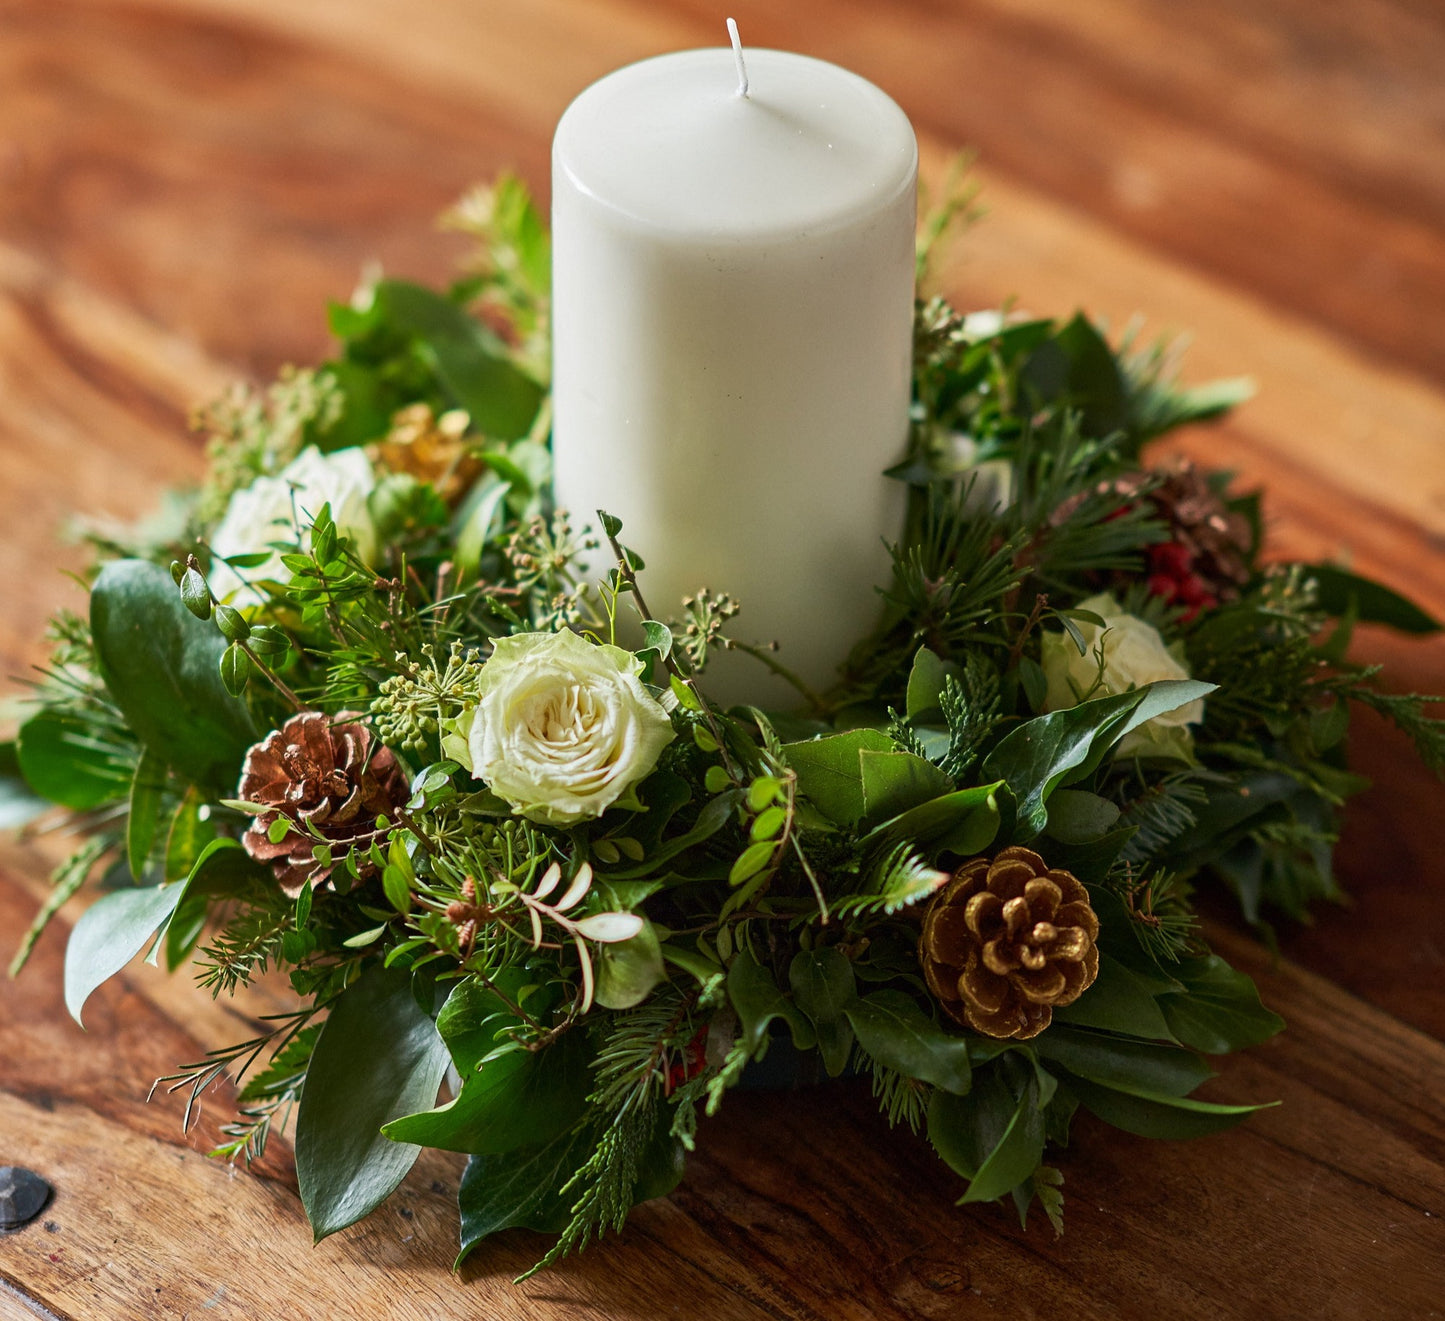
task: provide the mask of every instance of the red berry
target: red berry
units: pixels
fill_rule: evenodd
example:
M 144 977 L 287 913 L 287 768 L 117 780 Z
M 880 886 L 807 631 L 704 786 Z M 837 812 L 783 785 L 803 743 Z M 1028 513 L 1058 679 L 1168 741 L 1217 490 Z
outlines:
M 1202 606 L 1210 597 L 1208 587 L 1204 580 L 1196 574 L 1190 574 L 1180 580 L 1177 587 L 1177 599 L 1186 604 L 1197 607 Z
M 1148 547 L 1151 566 L 1156 573 L 1167 574 L 1172 577 L 1181 578 L 1188 574 L 1192 568 L 1193 555 L 1188 549 L 1176 542 L 1166 542 Z
M 1178 584 L 1175 578 L 1163 573 L 1155 573 L 1148 578 L 1147 585 L 1148 590 L 1151 594 L 1161 597 L 1168 602 L 1172 602 L 1178 593 Z

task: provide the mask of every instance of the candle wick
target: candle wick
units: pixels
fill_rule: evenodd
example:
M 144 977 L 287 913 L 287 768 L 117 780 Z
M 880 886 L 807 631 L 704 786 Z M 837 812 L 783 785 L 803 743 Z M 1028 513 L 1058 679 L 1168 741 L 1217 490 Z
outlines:
M 737 23 L 730 17 L 725 21 L 731 42 L 736 64 L 738 76 L 738 86 L 736 95 L 742 98 L 748 98 L 749 84 Z

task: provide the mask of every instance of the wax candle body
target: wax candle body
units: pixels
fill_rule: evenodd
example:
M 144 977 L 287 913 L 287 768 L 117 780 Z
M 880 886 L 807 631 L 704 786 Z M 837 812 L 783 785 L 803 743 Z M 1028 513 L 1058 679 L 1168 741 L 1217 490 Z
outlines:
M 909 403 L 917 149 L 907 118 L 883 92 L 847 71 L 807 57 L 766 50 L 747 51 L 749 94 L 740 97 L 732 53 L 722 48 L 664 56 L 617 71 L 585 91 L 562 116 L 553 150 L 555 462 L 557 503 L 593 525 L 598 507 L 624 520 L 623 540 L 646 559 L 642 588 L 656 615 L 681 614 L 680 597 L 703 586 L 734 595 L 743 607 L 731 630 L 741 640 L 780 643 L 779 659 L 815 686 L 828 684 L 837 664 L 873 623 L 889 566 L 883 543 L 899 533 L 903 493 L 881 471 L 902 455 Z M 710 665 L 704 687 L 723 700 L 783 704 L 793 695 L 755 662 L 732 654 Z

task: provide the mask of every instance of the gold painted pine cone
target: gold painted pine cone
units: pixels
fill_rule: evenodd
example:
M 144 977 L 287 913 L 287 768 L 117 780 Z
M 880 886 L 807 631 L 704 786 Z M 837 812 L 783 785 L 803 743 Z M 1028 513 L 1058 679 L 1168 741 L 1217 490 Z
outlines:
M 1097 935 L 1099 924 L 1083 884 L 1067 871 L 1049 868 L 1036 852 L 1017 846 L 1004 849 L 995 858 L 979 857 L 964 863 L 930 904 L 924 918 L 919 954 L 928 986 L 950 1016 L 981 1034 L 996 1038 L 1029 1039 L 1049 1026 L 1054 1007 L 1070 1004 L 1091 985 L 1098 973 Z

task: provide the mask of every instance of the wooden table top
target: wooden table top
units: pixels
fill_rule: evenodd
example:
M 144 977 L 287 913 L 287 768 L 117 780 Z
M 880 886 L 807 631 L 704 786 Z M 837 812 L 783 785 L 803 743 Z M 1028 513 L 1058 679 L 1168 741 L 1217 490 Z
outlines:
M 215 1090 L 188 1138 L 173 1103 L 144 1101 L 152 1078 L 248 1031 L 247 1012 L 145 967 L 96 995 L 83 1036 L 61 1008 L 60 965 L 70 908 L 0 1004 L 0 1162 L 32 1166 L 59 1190 L 43 1220 L 0 1241 L 0 1319 L 21 1318 L 815 1318 L 1419 1318 L 1445 1310 L 1445 873 L 1437 840 L 1445 796 L 1396 736 L 1362 712 L 1354 756 L 1377 786 L 1357 802 L 1338 856 L 1354 905 L 1282 934 L 1283 962 L 1216 924 L 1223 951 L 1253 972 L 1290 1031 L 1223 1067 L 1209 1098 L 1283 1101 L 1233 1132 L 1187 1144 L 1147 1143 L 1082 1120 L 1065 1154 L 1066 1236 L 988 1206 L 956 1209 L 957 1184 L 919 1139 L 888 1131 L 863 1089 L 730 1097 L 673 1197 L 638 1209 L 623 1235 L 519 1288 L 507 1282 L 539 1254 L 539 1237 L 515 1231 L 485 1245 L 453 1276 L 455 1158 L 431 1155 L 376 1217 L 312 1249 L 282 1143 L 251 1176 L 205 1159 L 230 1100 Z M 744 40 L 836 59 L 882 85 L 914 118 L 931 180 L 960 146 L 978 146 L 988 216 L 957 249 L 942 281 L 959 302 L 1100 315 L 1194 334 L 1188 377 L 1251 373 L 1261 393 L 1234 421 L 1182 439 L 1181 448 L 1271 487 L 1272 536 L 1280 553 L 1337 554 L 1445 612 L 1445 12 L 1428 0 L 1225 0 L 1185 5 L 1173 0 L 734 0 Z M 364 262 L 428 280 L 444 278 L 460 250 L 431 221 L 469 185 L 513 166 L 546 198 L 550 131 L 569 98 L 612 67 L 656 52 L 722 41 L 723 9 L 685 0 L 0 0 L 0 673 L 18 676 L 40 658 L 44 617 L 82 598 L 62 574 L 84 556 L 56 539 L 73 513 L 135 517 L 202 463 L 185 414 L 227 382 L 325 353 L 324 300 L 347 297 Z M 28 922 L 60 843 L 0 844 L 0 928 L 9 943 Z M 1445 690 L 1445 644 L 1368 634 L 1359 656 L 1389 663 L 1391 686 Z

